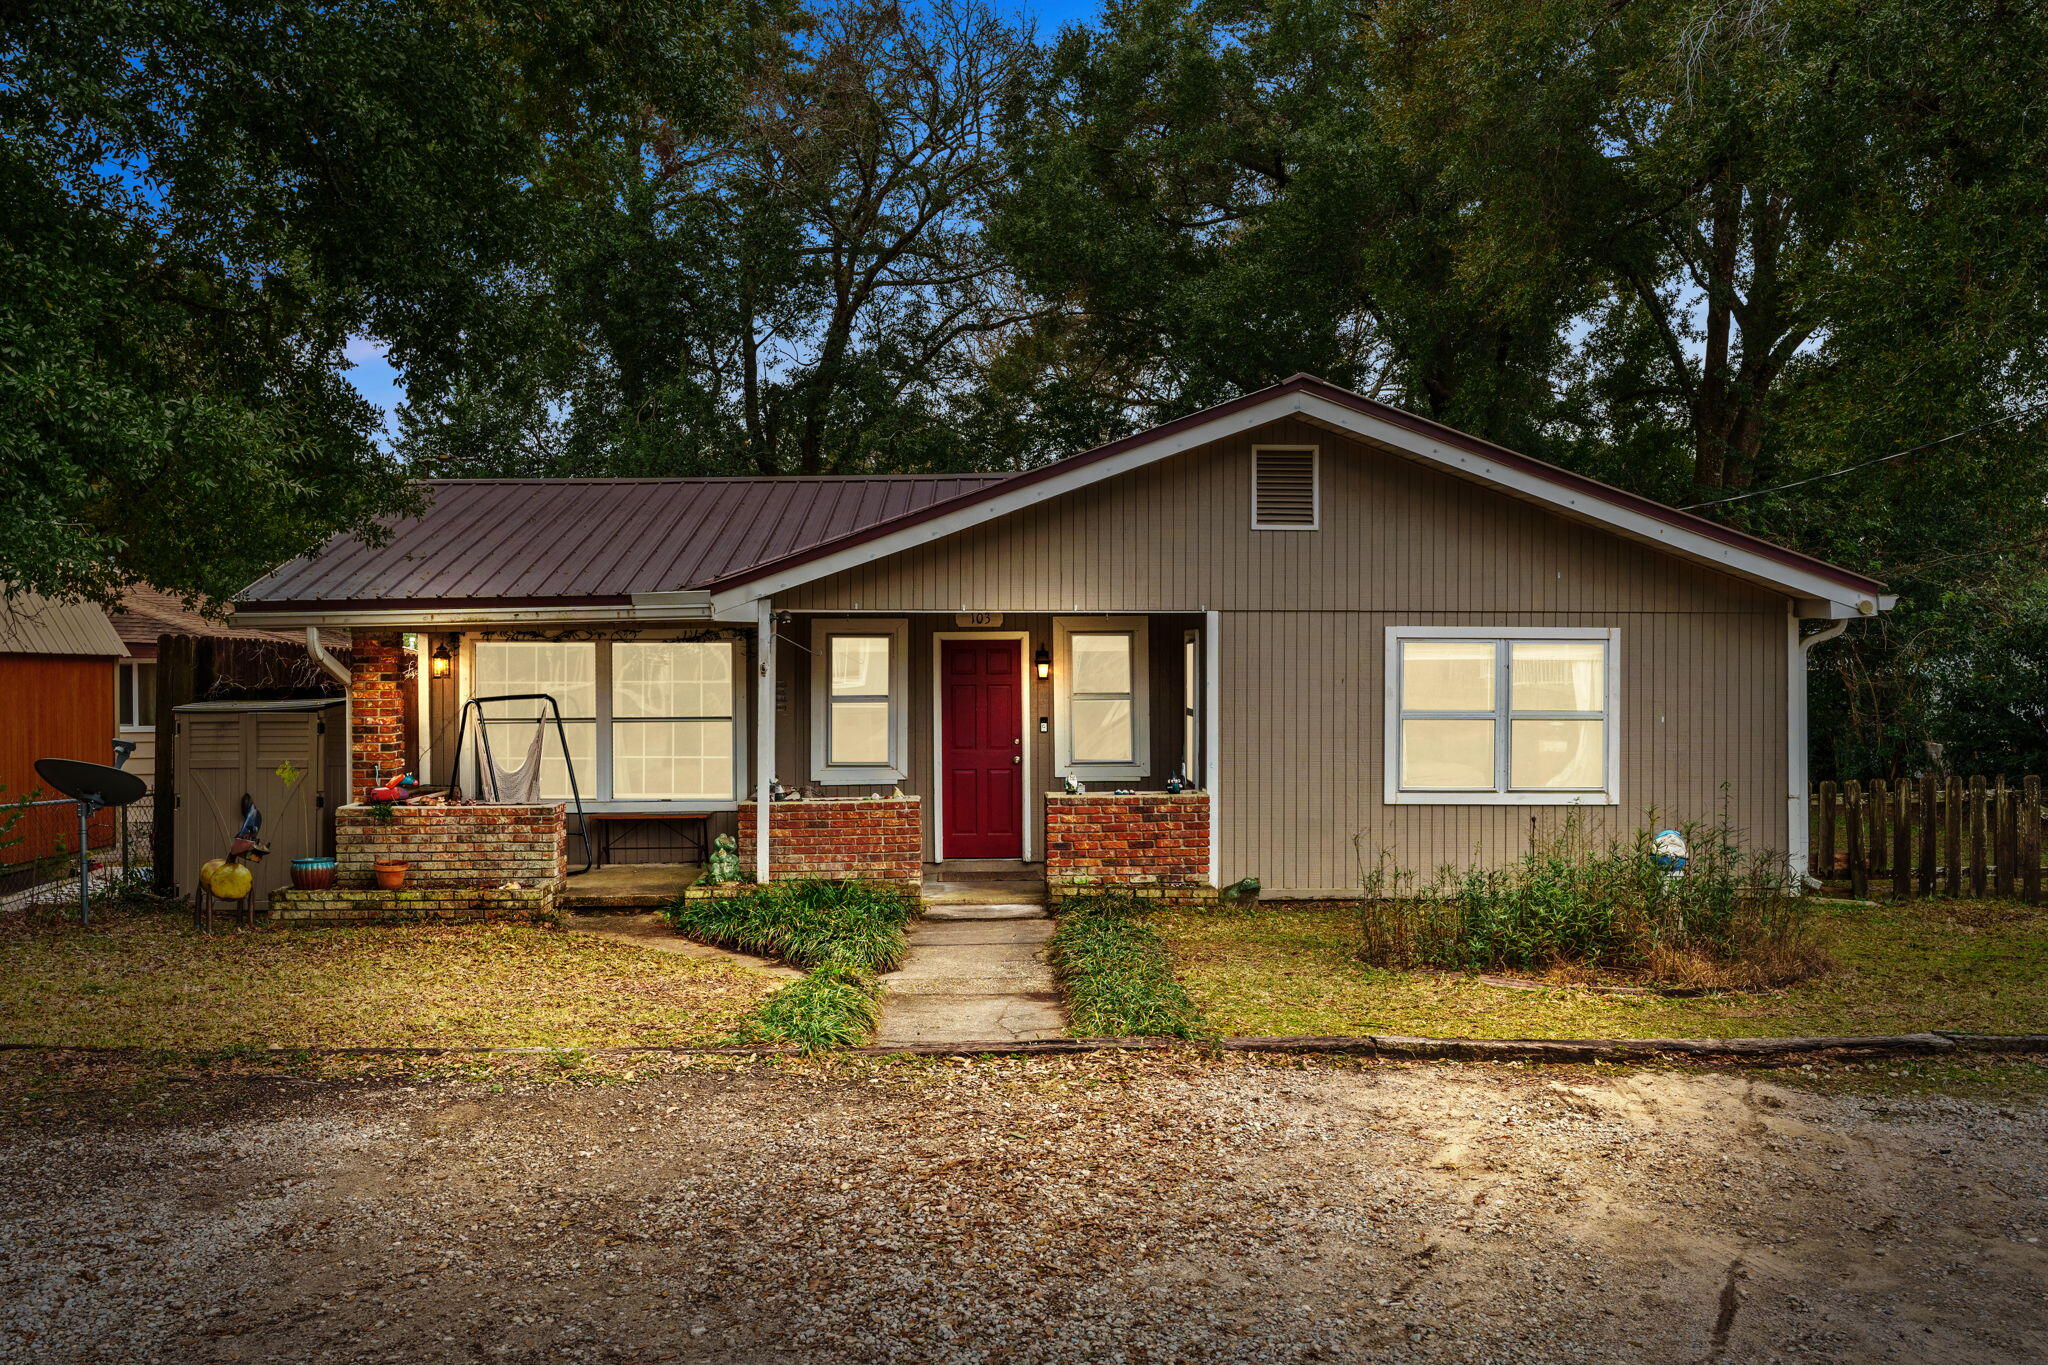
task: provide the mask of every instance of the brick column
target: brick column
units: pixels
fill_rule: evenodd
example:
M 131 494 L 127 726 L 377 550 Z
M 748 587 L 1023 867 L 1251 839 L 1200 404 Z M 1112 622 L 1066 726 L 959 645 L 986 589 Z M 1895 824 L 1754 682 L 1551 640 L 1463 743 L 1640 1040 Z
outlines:
M 395 775 L 403 759 L 403 650 L 400 633 L 353 631 L 351 652 L 352 676 L 348 704 L 351 729 L 350 789 L 352 801 L 364 802 L 371 787 Z

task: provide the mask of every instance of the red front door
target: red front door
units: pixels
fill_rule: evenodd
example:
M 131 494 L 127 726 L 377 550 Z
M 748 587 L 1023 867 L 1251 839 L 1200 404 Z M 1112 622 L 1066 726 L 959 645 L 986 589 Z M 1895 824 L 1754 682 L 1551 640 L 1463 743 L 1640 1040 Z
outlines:
M 1021 644 L 1014 640 L 941 640 L 941 766 L 943 777 L 943 856 L 947 858 L 1022 858 L 1022 801 Z

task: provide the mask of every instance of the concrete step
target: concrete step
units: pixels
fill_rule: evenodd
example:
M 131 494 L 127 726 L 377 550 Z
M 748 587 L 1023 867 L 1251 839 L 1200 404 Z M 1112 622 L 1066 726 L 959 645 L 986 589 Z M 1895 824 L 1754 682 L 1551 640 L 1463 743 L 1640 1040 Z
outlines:
M 1046 907 L 1041 903 L 1019 903 L 981 903 L 927 904 L 923 914 L 925 920 L 933 922 L 1031 920 L 1047 920 Z
M 1044 881 L 1020 881 L 997 883 L 926 882 L 922 890 L 922 897 L 927 904 L 1020 903 L 1044 904 L 1048 896 Z

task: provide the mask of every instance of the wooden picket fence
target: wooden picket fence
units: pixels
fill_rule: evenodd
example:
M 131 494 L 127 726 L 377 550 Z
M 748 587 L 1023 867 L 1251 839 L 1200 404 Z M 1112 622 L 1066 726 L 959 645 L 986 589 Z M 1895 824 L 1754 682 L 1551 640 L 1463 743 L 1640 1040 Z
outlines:
M 1874 887 L 1893 896 L 2018 897 L 2035 905 L 2041 901 L 2043 812 L 2039 777 L 2028 776 L 2011 785 L 2005 777 L 1930 777 L 1819 785 L 1812 796 L 1812 874 L 1826 881 L 1846 881 L 1852 897 L 1867 898 Z

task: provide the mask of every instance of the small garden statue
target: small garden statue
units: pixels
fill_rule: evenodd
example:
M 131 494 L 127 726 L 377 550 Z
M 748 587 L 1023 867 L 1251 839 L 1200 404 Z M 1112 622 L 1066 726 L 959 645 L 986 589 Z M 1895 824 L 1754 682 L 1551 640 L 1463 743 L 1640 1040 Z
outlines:
M 703 877 L 705 883 L 713 885 L 733 885 L 741 882 L 741 873 L 733 836 L 721 833 L 715 840 Z
M 1085 789 L 1075 776 L 1070 773 L 1065 776 L 1064 789 L 1066 794 L 1075 795 L 1083 794 Z
M 1221 894 L 1226 901 L 1235 904 L 1257 901 L 1261 890 L 1261 883 L 1257 876 L 1247 876 L 1222 889 Z
M 1166 784 L 1166 791 L 1171 794 L 1179 794 L 1186 789 L 1187 783 L 1181 770 L 1177 768 L 1168 778 Z

